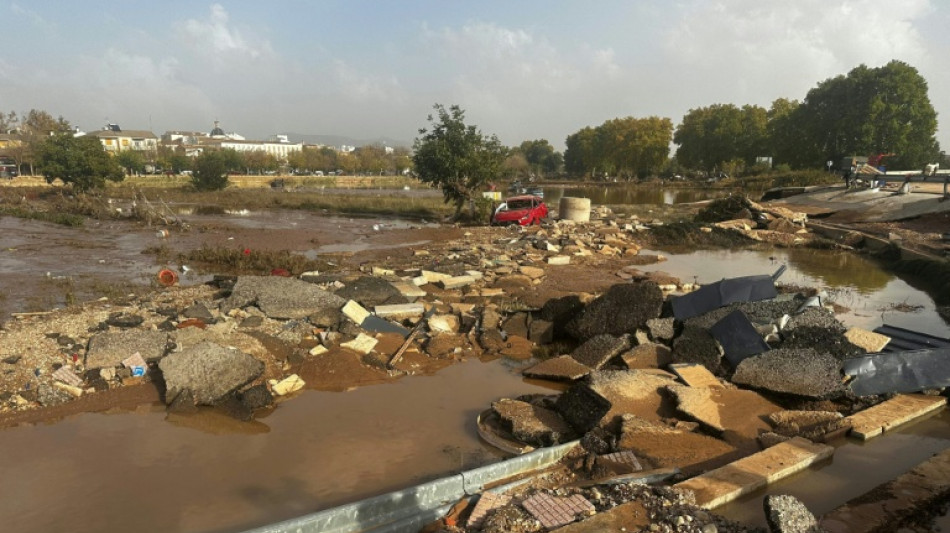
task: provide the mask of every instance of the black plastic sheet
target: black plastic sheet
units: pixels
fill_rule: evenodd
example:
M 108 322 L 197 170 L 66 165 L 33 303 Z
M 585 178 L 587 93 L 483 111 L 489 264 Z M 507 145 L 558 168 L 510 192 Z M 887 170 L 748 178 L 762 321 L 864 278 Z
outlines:
M 878 353 L 846 360 L 843 365 L 844 374 L 854 377 L 850 383 L 851 390 L 858 396 L 863 396 L 890 393 L 916 392 L 928 389 L 941 388 L 950 386 L 950 348 L 933 348 L 890 353 Z
M 703 286 L 697 290 L 671 300 L 675 319 L 683 320 L 697 316 L 735 302 L 750 302 L 770 299 L 778 296 L 774 285 L 775 279 L 769 275 L 756 275 L 727 279 Z
M 727 359 L 734 368 L 743 360 L 749 357 L 760 354 L 771 349 L 742 310 L 736 310 L 719 321 L 710 328 L 710 332 L 723 348 Z

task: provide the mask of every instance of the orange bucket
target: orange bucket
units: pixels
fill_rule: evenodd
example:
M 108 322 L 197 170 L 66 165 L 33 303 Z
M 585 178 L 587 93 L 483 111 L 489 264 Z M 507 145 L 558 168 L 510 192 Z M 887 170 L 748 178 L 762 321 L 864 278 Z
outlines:
M 164 269 L 159 272 L 157 277 L 160 284 L 164 286 L 169 287 L 175 285 L 178 281 L 178 275 L 173 271 L 168 269 Z

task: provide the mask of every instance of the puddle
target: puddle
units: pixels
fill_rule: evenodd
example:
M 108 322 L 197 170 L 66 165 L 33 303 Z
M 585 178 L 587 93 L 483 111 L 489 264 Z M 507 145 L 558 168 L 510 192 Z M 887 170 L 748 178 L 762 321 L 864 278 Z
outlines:
M 4 483 L 0 484 L 0 521 L 7 530 L 26 532 L 70 531 L 75 532 L 121 531 L 160 532 L 234 531 L 282 520 L 500 460 L 500 454 L 477 438 L 475 416 L 496 398 L 550 390 L 530 385 L 500 360 L 488 363 L 471 360 L 442 370 L 437 375 L 408 377 L 392 384 L 362 388 L 344 393 L 307 391 L 282 405 L 266 417 L 246 425 L 212 414 L 168 417 L 163 406 L 144 406 L 136 413 L 79 415 L 50 425 L 11 428 L 0 432 L 0 452 L 4 465 Z
M 950 411 L 942 410 L 939 414 L 903 427 L 866 442 L 850 439 L 840 439 L 832 443 L 837 448 L 832 459 L 778 482 L 764 490 L 751 494 L 723 507 L 717 508 L 714 512 L 748 525 L 767 526 L 761 504 L 765 496 L 775 494 L 789 494 L 801 499 L 813 514 L 820 516 L 890 480 L 910 470 L 933 455 L 950 447 Z
M 822 288 L 829 294 L 830 300 L 849 309 L 838 317 L 845 325 L 873 329 L 885 323 L 943 337 L 950 337 L 950 327 L 938 315 L 932 298 L 896 276 L 883 270 L 867 258 L 841 251 L 832 251 L 795 248 L 763 251 L 743 250 L 705 250 L 682 254 L 661 253 L 667 257 L 667 261 L 638 268 L 644 271 L 665 271 L 687 282 L 692 281 L 704 284 L 731 277 L 774 273 L 783 264 L 788 268 L 779 280 L 780 284 Z M 895 308 L 895 304 L 905 304 L 900 308 Z

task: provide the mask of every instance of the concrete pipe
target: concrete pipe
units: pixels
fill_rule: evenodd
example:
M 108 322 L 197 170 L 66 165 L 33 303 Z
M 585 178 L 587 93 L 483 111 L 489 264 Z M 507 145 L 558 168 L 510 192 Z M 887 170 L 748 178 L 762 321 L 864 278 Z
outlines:
M 569 220 L 577 222 L 590 222 L 591 200 L 587 198 L 565 197 L 561 197 L 559 207 L 559 219 L 564 220 Z

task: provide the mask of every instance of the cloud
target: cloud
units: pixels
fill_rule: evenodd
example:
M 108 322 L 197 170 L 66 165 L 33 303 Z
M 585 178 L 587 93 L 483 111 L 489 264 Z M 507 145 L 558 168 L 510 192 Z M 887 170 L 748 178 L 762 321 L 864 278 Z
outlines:
M 196 54 L 211 60 L 219 68 L 235 61 L 256 60 L 274 56 L 273 48 L 268 40 L 252 35 L 248 35 L 230 24 L 229 16 L 224 7 L 219 4 L 212 4 L 208 20 L 189 19 L 176 24 L 176 30 L 186 46 Z
M 694 102 L 695 107 L 722 101 L 767 104 L 761 100 L 784 96 L 800 98 L 819 81 L 847 72 L 862 63 L 872 66 L 882 65 L 895 58 L 914 64 L 924 58 L 926 47 L 913 21 L 927 14 L 931 8 L 927 0 L 803 0 L 795 2 L 762 2 L 758 0 L 732 0 L 716 2 L 689 2 L 680 6 L 679 18 L 665 36 L 665 53 L 672 71 L 682 72 L 682 83 L 702 84 L 707 102 Z
M 343 60 L 338 59 L 333 62 L 332 70 L 339 94 L 349 99 L 360 101 L 371 101 L 401 103 L 406 101 L 406 93 L 396 76 L 379 76 L 361 72 Z

